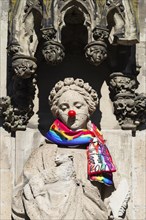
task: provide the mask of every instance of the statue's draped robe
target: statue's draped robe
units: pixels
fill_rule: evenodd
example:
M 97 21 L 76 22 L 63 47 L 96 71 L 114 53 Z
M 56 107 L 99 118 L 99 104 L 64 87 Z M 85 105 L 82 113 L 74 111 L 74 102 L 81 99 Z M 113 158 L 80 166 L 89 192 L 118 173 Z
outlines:
M 44 219 L 49 220 L 57 220 L 61 219 L 66 220 L 80 220 L 78 219 L 104 220 L 108 219 L 107 207 L 106 207 L 101 198 L 100 191 L 101 184 L 96 182 L 92 183 L 88 180 L 87 175 L 87 161 L 86 148 L 82 149 L 78 147 L 76 148 L 65 148 L 58 147 L 54 144 L 44 144 L 32 153 L 24 168 L 23 180 L 22 184 L 17 185 L 13 199 L 13 203 L 12 207 L 13 211 L 12 215 L 14 220 L 26 219 L 37 220 Z

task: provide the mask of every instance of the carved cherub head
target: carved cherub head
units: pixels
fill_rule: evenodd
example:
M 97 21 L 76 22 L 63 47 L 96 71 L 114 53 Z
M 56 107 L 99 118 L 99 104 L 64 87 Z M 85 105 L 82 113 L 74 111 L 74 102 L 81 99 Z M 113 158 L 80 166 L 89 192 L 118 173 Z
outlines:
M 84 83 L 83 79 L 78 79 L 74 80 L 73 78 L 65 78 L 64 81 L 59 81 L 54 87 L 50 93 L 49 99 L 51 107 L 51 110 L 55 117 L 57 117 L 65 124 L 70 128 L 76 130 L 74 129 L 86 128 L 88 120 L 90 116 L 96 109 L 96 107 L 98 103 L 98 97 L 96 92 L 88 83 Z

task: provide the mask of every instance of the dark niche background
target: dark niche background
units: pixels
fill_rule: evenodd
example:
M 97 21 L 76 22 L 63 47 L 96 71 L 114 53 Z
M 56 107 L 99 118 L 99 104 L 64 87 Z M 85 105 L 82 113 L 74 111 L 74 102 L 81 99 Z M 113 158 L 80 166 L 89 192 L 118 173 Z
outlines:
M 83 47 L 78 50 L 71 48 L 66 51 L 66 55 L 62 63 L 55 66 L 48 65 L 42 56 L 43 55 L 39 53 L 37 59 L 38 59 L 37 80 L 37 84 L 39 92 L 38 96 L 39 100 L 39 110 L 38 114 L 39 118 L 39 127 L 40 131 L 44 133 L 48 130 L 54 119 L 50 110 L 49 104 L 48 101 L 48 97 L 51 90 L 54 86 L 59 80 L 63 80 L 67 77 L 80 78 L 84 80 L 84 82 L 88 82 L 92 87 L 94 89 L 97 91 L 99 99 L 99 104 L 97 109 L 95 113 L 93 114 L 92 119 L 95 124 L 100 128 L 100 122 L 102 115 L 100 111 L 100 101 L 101 95 L 100 91 L 103 83 L 107 78 L 109 73 L 109 69 L 107 64 L 108 63 L 104 62 L 98 67 L 94 66 L 87 62 L 84 53 L 84 47 Z

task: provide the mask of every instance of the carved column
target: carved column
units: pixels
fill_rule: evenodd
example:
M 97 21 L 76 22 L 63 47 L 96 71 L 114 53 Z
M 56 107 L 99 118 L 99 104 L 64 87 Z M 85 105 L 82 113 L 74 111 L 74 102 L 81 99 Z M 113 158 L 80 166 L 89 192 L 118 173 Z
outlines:
M 11 91 L 7 90 L 10 97 L 2 97 L 0 101 L 1 113 L 2 118 L 3 116 L 3 126 L 6 130 L 10 132 L 14 132 L 17 130 L 25 130 L 27 125 L 28 121 L 33 114 L 33 102 L 35 87 L 35 73 L 37 66 L 36 61 L 35 54 L 37 47 L 39 38 L 38 31 L 40 29 L 41 19 L 41 1 L 35 1 L 33 2 L 29 0 L 19 1 L 15 1 L 11 2 L 11 6 L 9 14 L 9 39 L 7 48 L 9 57 L 8 62 L 10 65 L 9 73 L 8 86 L 11 84 Z
M 10 33 L 9 37 L 8 52 L 12 59 L 12 67 L 14 72 L 18 77 L 27 78 L 31 77 L 34 74 L 37 67 L 36 62 L 35 54 L 38 43 L 39 37 L 37 33 L 38 33 L 38 29 L 40 28 L 41 16 L 41 5 L 39 1 L 35 1 L 34 3 L 28 0 L 23 0 L 25 1 L 20 0 L 22 1 L 16 1 L 14 4 L 13 8 L 11 8 L 9 19 L 9 29 Z M 37 23 L 37 28 L 36 25 L 36 21 Z

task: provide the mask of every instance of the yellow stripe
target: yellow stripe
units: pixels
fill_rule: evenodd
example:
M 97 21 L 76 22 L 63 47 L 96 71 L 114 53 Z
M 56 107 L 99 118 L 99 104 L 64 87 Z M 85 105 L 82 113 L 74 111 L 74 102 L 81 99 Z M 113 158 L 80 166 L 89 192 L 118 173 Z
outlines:
M 17 0 L 10 0 L 9 14 L 9 22 L 11 22 L 13 18 L 13 13 Z
M 67 135 L 63 132 L 60 133 L 69 140 L 72 140 L 74 138 Z M 90 134 L 86 134 L 86 135 L 83 136 L 85 137 L 91 137 L 91 135 Z
M 107 0 L 96 0 L 97 5 L 101 5 L 101 6 L 105 5 L 106 1 Z
M 137 20 L 138 22 L 138 0 L 130 0 L 133 10 Z
M 43 2 L 46 7 L 47 12 L 51 11 L 50 10 L 51 4 L 51 0 L 44 0 Z

